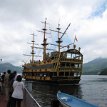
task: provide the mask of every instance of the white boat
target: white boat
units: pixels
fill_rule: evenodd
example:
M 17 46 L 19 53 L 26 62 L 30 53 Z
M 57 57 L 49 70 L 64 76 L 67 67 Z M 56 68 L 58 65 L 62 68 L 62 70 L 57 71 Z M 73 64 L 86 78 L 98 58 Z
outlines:
M 98 107 L 98 106 L 91 104 L 83 100 L 68 94 L 58 91 L 57 94 L 57 98 L 61 104 L 62 105 L 64 106 L 62 107 Z

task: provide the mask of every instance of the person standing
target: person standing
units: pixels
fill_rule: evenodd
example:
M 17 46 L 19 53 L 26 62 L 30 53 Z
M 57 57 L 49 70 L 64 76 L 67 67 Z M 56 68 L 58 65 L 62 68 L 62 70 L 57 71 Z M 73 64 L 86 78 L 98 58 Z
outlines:
M 2 87 L 2 83 L 1 72 L 0 74 L 0 94 L 1 92 Z
M 13 92 L 13 82 L 15 81 L 17 73 L 15 70 L 14 72 L 9 75 L 9 98 L 7 103 L 7 107 L 11 107 L 11 100 L 12 100 L 11 96 Z
M 4 81 L 5 76 L 6 72 L 3 72 L 1 77 L 2 79 L 2 94 L 5 94 Z
M 1 75 L 2 81 L 2 87 L 4 87 L 4 80 L 6 73 L 7 72 L 3 72 L 2 77 Z
M 12 101 L 11 99 L 12 103 L 11 101 L 11 107 L 16 107 L 17 104 L 17 107 L 21 107 L 21 102 L 23 99 L 24 83 L 22 81 L 22 76 L 20 75 L 18 75 L 16 79 L 16 81 L 14 81 L 13 86 L 13 90 L 14 90 L 12 94 Z
M 11 73 L 11 70 L 7 70 L 7 72 L 4 79 L 4 83 L 5 91 L 6 99 L 8 102 L 9 94 L 9 77 Z

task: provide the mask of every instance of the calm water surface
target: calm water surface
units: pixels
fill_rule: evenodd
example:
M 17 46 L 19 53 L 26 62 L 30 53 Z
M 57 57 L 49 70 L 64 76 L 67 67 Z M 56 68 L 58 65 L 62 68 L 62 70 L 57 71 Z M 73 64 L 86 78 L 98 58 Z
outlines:
M 82 99 L 86 100 L 86 101 L 99 106 L 100 107 L 107 107 L 107 76 L 91 75 L 85 75 L 83 76 L 82 76 L 81 80 L 79 84 L 80 85 L 63 85 L 59 86 L 53 85 L 45 85 L 41 84 L 43 85 L 37 84 L 33 85 L 33 89 L 32 94 L 34 97 L 39 103 L 42 107 L 50 107 L 52 99 L 56 99 L 56 94 L 58 90 L 62 90 L 61 91 L 75 96 Z

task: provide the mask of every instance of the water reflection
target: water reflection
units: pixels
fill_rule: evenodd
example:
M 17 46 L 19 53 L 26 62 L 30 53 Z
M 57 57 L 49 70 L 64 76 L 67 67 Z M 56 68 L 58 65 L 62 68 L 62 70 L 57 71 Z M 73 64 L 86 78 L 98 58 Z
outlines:
M 58 90 L 59 90 L 66 93 L 73 95 L 82 99 L 82 93 L 80 85 L 59 85 L 61 86 L 55 85 L 45 85 L 41 84 L 33 83 L 33 89 L 32 93 L 34 96 L 34 97 L 39 103 L 42 107 L 50 107 L 51 103 L 52 100 L 55 99 L 56 99 L 56 95 Z
M 79 84 L 80 85 L 62 85 L 58 86 L 54 85 L 45 85 L 41 84 L 33 83 L 33 87 L 32 94 L 36 100 L 37 100 L 42 107 L 50 107 L 52 99 L 56 99 L 56 94 L 58 90 L 59 90 L 66 93 L 73 95 L 87 101 L 88 102 L 99 106 L 100 107 L 107 107 L 107 100 L 106 102 L 107 98 L 107 76 L 91 75 L 83 75 Z

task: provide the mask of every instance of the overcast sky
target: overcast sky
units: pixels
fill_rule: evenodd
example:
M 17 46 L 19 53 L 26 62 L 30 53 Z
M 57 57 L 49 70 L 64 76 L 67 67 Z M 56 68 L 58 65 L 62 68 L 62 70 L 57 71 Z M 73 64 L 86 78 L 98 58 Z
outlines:
M 30 61 L 28 60 L 32 57 L 23 56 L 23 54 L 30 54 L 31 50 L 30 46 L 31 46 L 30 42 L 32 38 L 31 34 L 34 32 L 36 36 L 35 37 L 36 43 L 40 44 L 42 41 L 43 35 L 39 32 L 36 30 L 40 30 L 43 28 L 43 24 L 40 22 L 45 20 L 46 17 L 47 19 L 47 28 L 56 29 L 59 22 L 61 29 L 62 33 L 64 31 L 70 22 L 72 24 L 71 25 L 68 29 L 65 36 L 64 35 L 63 40 L 67 41 L 62 45 L 64 45 L 67 43 L 72 43 L 76 34 L 77 40 L 79 41 L 75 44 L 81 47 L 81 51 L 84 56 L 84 63 L 85 63 L 99 57 L 107 58 L 107 45 L 106 47 L 107 41 L 107 0 L 0 0 L 0 56 L 3 60 L 3 62 L 1 63 L 9 62 L 15 65 L 20 65 L 20 66 L 25 62 Z M 46 31 L 52 34 L 46 36 L 48 40 L 50 42 L 54 41 L 57 36 L 57 34 L 49 31 Z M 41 55 L 39 54 L 43 52 L 39 50 L 36 50 L 36 55 Z

